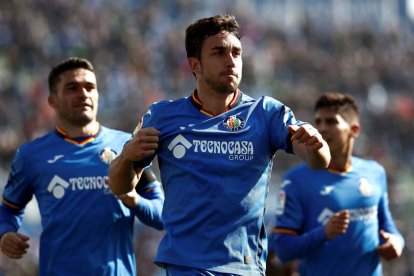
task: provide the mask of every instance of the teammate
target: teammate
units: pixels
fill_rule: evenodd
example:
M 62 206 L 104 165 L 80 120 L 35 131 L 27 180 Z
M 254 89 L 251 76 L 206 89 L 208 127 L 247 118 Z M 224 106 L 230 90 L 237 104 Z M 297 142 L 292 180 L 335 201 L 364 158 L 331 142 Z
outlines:
M 97 122 L 98 96 L 97 84 L 93 66 L 89 61 L 79 58 L 68 58 L 52 69 L 49 76 L 49 104 L 55 110 L 57 117 L 57 125 L 55 130 L 31 142 L 20 146 L 15 156 L 9 178 L 3 194 L 3 202 L 0 207 L 0 250 L 10 258 L 19 259 L 26 253 L 29 246 L 29 236 L 16 232 L 21 224 L 25 206 L 35 194 L 39 206 L 43 231 L 40 240 L 40 275 L 135 275 L 136 268 L 133 246 L 133 234 L 134 216 L 138 217 L 141 221 L 158 229 L 162 229 L 161 212 L 163 201 L 161 186 L 150 169 L 146 169 L 136 188 L 140 195 L 134 190 L 119 196 L 122 201 L 114 197 L 107 184 L 109 163 L 120 152 L 126 141 L 130 139 L 130 134 L 104 127 Z
M 315 125 L 328 144 L 332 155 L 328 169 L 316 171 L 304 164 L 294 168 L 287 173 L 281 186 L 282 190 L 279 195 L 279 206 L 277 212 L 276 227 L 270 241 L 271 251 L 275 252 L 282 261 L 300 259 L 299 275 L 382 275 L 380 256 L 386 259 L 392 259 L 400 256 L 404 245 L 404 240 L 394 224 L 388 205 L 386 173 L 383 167 L 375 161 L 362 159 L 352 155 L 354 142 L 360 133 L 359 111 L 352 97 L 348 95 L 334 92 L 322 95 L 317 101 L 315 107 Z
M 157 154 L 165 193 L 165 203 L 163 211 L 163 219 L 166 233 L 158 248 L 156 263 L 166 268 L 168 275 L 221 275 L 226 273 L 241 275 L 264 275 L 267 250 L 264 218 L 265 204 L 273 156 L 278 149 L 297 154 L 315 168 L 326 168 L 330 159 L 328 146 L 316 129 L 310 125 L 296 120 L 291 110 L 273 98 L 265 97 L 255 100 L 241 92 L 238 87 L 242 76 L 242 46 L 240 40 L 239 25 L 234 16 L 217 16 L 201 19 L 188 27 L 186 31 L 186 48 L 189 65 L 196 78 L 197 86 L 191 96 L 173 101 L 163 101 L 152 105 L 138 127 L 132 139 L 110 166 L 110 178 L 109 185 L 115 194 L 124 193 L 132 189 L 131 180 L 135 173 L 133 167 L 139 173 Z

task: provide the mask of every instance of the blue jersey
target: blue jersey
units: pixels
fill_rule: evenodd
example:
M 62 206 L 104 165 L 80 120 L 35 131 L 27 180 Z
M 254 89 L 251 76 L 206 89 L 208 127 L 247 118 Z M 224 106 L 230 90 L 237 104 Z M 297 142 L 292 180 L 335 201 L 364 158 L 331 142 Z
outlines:
M 163 101 L 152 105 L 140 124 L 144 127 L 153 127 L 160 131 L 158 150 L 157 154 L 165 196 L 163 219 L 166 233 L 159 246 L 156 258 L 158 265 L 164 263 L 196 268 L 225 273 L 232 273 L 240 275 L 258 275 L 264 272 L 267 253 L 267 243 L 264 218 L 265 204 L 274 153 L 279 149 L 292 153 L 292 147 L 287 126 L 297 123 L 291 110 L 271 97 L 265 97 L 255 100 L 237 91 L 228 111 L 220 115 L 212 116 L 200 107 L 200 103 L 195 95 L 173 101 Z
M 305 164 L 299 165 L 287 173 L 281 187 L 278 204 L 275 233 L 271 239 L 271 247 L 275 247 L 276 254 L 283 260 L 301 258 L 300 265 L 300 275 L 381 275 L 382 271 L 379 254 L 375 250 L 380 243 L 379 230 L 396 234 L 403 241 L 402 237 L 394 225 L 388 205 L 386 174 L 384 169 L 378 162 L 352 157 L 352 167 L 346 172 L 341 173 L 328 170 L 312 170 Z M 350 224 L 345 234 L 332 240 L 328 240 L 324 231 L 324 224 L 330 217 L 334 213 L 348 208 L 350 215 Z M 295 243 L 289 242 L 290 234 L 282 234 L 293 231 L 301 236 L 301 242 Z
M 97 135 L 79 140 L 69 138 L 59 129 L 20 147 L 15 156 L 8 182 L 3 193 L 3 202 L 0 208 L 0 234 L 10 231 L 17 231 L 21 223 L 24 208 L 34 194 L 37 200 L 41 216 L 42 233 L 40 239 L 40 275 L 135 275 L 135 260 L 133 244 L 133 236 L 134 214 L 144 221 L 148 221 L 149 216 L 155 217 L 154 226 L 160 223 L 161 209 L 148 204 L 151 199 L 163 199 L 158 181 L 149 183 L 147 187 L 141 187 L 141 197 L 136 208 L 129 209 L 119 200 L 114 197 L 108 187 L 108 173 L 109 163 L 122 149 L 125 142 L 130 138 L 130 134 L 106 128 L 101 126 Z

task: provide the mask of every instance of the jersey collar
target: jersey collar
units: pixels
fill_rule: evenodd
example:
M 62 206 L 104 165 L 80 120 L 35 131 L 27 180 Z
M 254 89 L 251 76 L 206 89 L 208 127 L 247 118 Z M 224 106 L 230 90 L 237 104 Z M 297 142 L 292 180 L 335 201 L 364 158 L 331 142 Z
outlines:
M 328 168 L 327 168 L 329 172 L 337 174 L 344 174 L 348 173 L 352 171 L 352 164 L 350 163 L 348 163 L 345 167 L 344 169 L 340 169 L 332 166 L 328 166 Z
M 192 94 L 191 99 L 192 102 L 199 111 L 208 116 L 213 117 L 214 117 L 221 114 L 214 114 L 214 113 L 203 108 L 203 104 L 201 100 L 200 100 L 198 96 L 197 89 L 195 89 Z M 228 104 L 226 108 L 222 113 L 224 113 L 238 105 L 241 101 L 241 96 L 242 94 L 238 88 L 233 95 L 233 97 L 229 104 Z
M 64 139 L 66 141 L 75 144 L 80 145 L 84 145 L 94 140 L 99 135 L 101 131 L 101 127 L 99 123 L 97 123 L 98 125 L 96 132 L 94 134 L 85 136 L 77 137 L 70 137 L 66 131 L 60 127 L 58 126 L 55 127 L 55 131 L 57 135 Z

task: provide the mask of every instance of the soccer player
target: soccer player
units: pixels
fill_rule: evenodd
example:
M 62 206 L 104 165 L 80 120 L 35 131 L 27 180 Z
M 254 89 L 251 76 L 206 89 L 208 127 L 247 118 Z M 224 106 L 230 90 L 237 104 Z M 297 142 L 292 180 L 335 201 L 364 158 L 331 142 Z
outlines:
M 380 256 L 386 259 L 392 259 L 400 256 L 404 245 L 404 240 L 394 224 L 388 205 L 386 173 L 383 167 L 375 161 L 362 159 L 352 155 L 354 142 L 360 133 L 359 111 L 353 98 L 346 94 L 333 92 L 322 95 L 315 104 L 315 126 L 329 145 L 332 157 L 329 167 L 325 170 L 314 170 L 304 163 L 292 169 L 284 177 L 279 196 L 275 230 L 271 237 L 269 244 L 272 252 L 275 252 L 282 261 L 300 259 L 299 275 L 382 275 Z
M 147 168 L 136 188 L 115 198 L 108 187 L 108 176 L 109 164 L 121 150 L 126 141 L 130 139 L 130 134 L 104 127 L 97 122 L 98 96 L 97 82 L 92 64 L 87 59 L 77 58 L 68 58 L 52 69 L 49 76 L 49 104 L 55 110 L 57 117 L 57 125 L 55 130 L 31 142 L 20 146 L 15 156 L 0 208 L 0 247 L 2 252 L 11 258 L 19 259 L 26 253 L 29 246 L 29 237 L 17 231 L 22 221 L 25 206 L 35 194 L 40 209 L 42 228 L 39 265 L 40 275 L 135 275 L 136 271 L 135 257 L 133 249 L 133 228 L 135 216 L 145 223 L 162 230 L 161 212 L 163 201 L 163 195 L 160 184 L 151 170 Z
M 330 159 L 328 146 L 316 129 L 309 124 L 297 121 L 289 108 L 273 98 L 263 97 L 256 100 L 241 92 L 238 87 L 242 76 L 242 48 L 238 22 L 232 15 L 218 16 L 201 19 L 190 25 L 186 31 L 186 47 L 189 66 L 196 78 L 197 86 L 191 96 L 172 101 L 163 101 L 152 105 L 140 122 L 131 141 L 126 145 L 120 155 L 111 163 L 109 185 L 115 194 L 124 193 L 133 188 L 131 181 L 136 172 L 140 172 L 157 154 L 165 195 L 163 218 L 166 233 L 159 246 L 155 262 L 166 268 L 167 275 L 222 275 L 226 274 L 249 275 L 264 275 L 267 250 L 264 216 L 267 192 L 273 157 L 277 150 L 298 154 L 314 168 L 326 168 Z

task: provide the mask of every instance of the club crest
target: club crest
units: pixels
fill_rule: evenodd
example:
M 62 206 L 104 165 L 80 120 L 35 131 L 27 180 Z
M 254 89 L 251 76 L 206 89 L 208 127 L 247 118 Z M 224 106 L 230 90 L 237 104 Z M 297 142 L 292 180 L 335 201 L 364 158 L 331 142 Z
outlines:
M 237 115 L 234 115 L 227 117 L 223 122 L 224 127 L 228 130 L 231 131 L 236 131 L 241 129 L 244 128 L 245 124 L 245 119 Z
M 373 189 L 372 185 L 370 184 L 366 178 L 361 178 L 359 184 L 359 191 L 360 191 L 362 195 L 367 197 L 372 195 Z
M 104 148 L 99 154 L 100 159 L 105 163 L 107 164 L 111 164 L 110 163 L 117 155 L 115 151 L 109 148 Z

